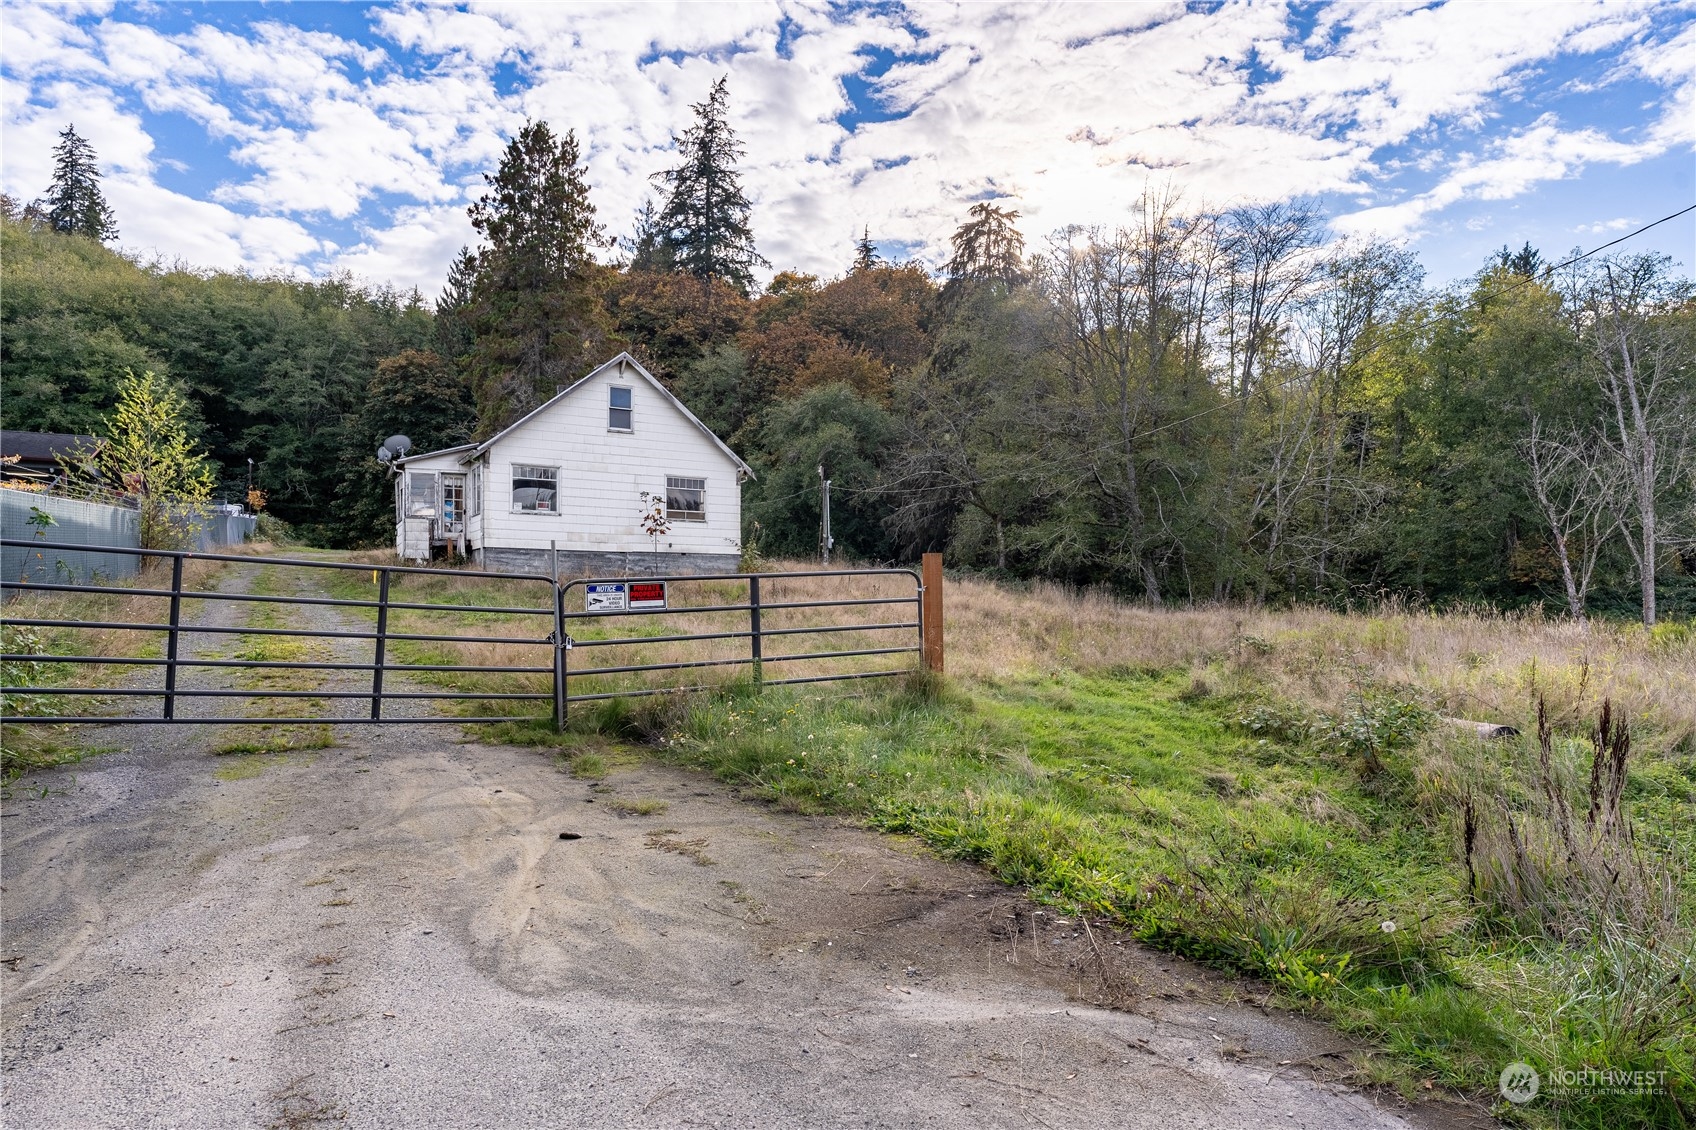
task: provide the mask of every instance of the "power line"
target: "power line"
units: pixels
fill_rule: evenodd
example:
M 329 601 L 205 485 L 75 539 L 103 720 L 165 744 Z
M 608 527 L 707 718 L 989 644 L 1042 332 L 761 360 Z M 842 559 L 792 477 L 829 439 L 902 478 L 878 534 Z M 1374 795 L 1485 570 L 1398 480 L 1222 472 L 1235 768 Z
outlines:
M 1696 203 L 1658 219 L 1614 240 L 1548 268 L 1544 272 L 1545 278 L 1560 270 L 1577 263 L 1611 247 L 1618 245 L 1659 225 L 1696 210 Z M 1487 299 L 1502 296 L 1538 280 L 1531 278 L 1525 278 L 1512 285 L 1491 293 L 1479 297 L 1480 305 Z

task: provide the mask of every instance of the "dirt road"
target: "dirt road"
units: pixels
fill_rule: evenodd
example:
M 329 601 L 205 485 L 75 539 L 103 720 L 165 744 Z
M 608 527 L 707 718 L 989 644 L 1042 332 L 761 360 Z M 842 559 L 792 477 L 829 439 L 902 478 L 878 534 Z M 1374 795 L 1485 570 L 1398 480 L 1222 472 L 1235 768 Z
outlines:
M 935 860 L 915 846 L 828 820 L 770 811 L 686 771 L 631 763 L 600 786 L 570 777 L 544 752 L 459 742 L 452 727 L 338 728 L 338 747 L 242 762 L 210 755 L 216 728 L 115 728 L 91 738 L 124 747 L 80 766 L 36 776 L 3 813 L 3 1116 L 6 1127 L 848 1127 L 1383 1128 L 1457 1123 L 1434 1107 L 1398 1113 L 1308 1074 L 1347 1047 L 1327 1029 L 1222 1001 L 1223 983 L 1094 927 L 1043 912 L 969 867 Z

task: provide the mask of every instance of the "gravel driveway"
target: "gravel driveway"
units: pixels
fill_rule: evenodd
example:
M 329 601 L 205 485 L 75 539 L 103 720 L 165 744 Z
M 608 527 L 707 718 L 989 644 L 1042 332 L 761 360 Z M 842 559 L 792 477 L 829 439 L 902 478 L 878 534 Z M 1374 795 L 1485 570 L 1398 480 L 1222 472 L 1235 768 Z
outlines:
M 571 778 L 545 752 L 462 742 L 452 727 L 397 724 L 381 728 L 337 727 L 338 746 L 244 763 L 253 775 L 214 774 L 232 761 L 210 754 L 217 727 L 113 727 L 86 737 L 118 751 L 34 778 L 3 810 L 3 1116 L 6 1127 L 945 1127 L 1376 1128 L 1490 1124 L 1436 1103 L 1397 1112 L 1313 1073 L 1351 1050 L 1335 1032 L 1226 999 L 1249 991 L 1093 926 L 1042 911 L 968 866 L 939 861 L 909 842 L 746 802 L 710 779 L 632 759 L 600 785 Z M 663 812 L 629 815 L 639 800 Z

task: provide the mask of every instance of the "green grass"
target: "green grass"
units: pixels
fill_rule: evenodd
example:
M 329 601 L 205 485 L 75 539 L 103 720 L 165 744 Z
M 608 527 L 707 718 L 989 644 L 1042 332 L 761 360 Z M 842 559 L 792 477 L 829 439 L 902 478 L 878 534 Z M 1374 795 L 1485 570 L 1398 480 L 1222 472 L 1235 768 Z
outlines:
M 669 809 L 669 802 L 652 798 L 630 798 L 610 796 L 603 799 L 602 803 L 611 810 L 624 815 L 637 816 L 661 815 Z
M 887 694 L 807 697 L 744 687 L 688 700 L 615 700 L 575 712 L 572 734 L 552 735 L 539 723 L 522 736 L 536 743 L 581 744 L 586 733 L 647 740 L 665 756 L 712 772 L 747 792 L 796 811 L 853 814 L 878 829 L 918 836 L 944 855 L 973 862 L 1046 901 L 1113 919 L 1150 944 L 1268 981 L 1284 1005 L 1313 1011 L 1385 1049 L 1367 1076 L 1416 1095 L 1432 1082 L 1495 1104 L 1499 1116 L 1526 1124 L 1585 1128 L 1688 1126 L 1696 1046 L 1696 957 L 1648 951 L 1603 934 L 1566 945 L 1505 934 L 1472 906 L 1456 851 L 1453 820 L 1408 747 L 1385 745 L 1381 773 L 1367 777 L 1345 741 L 1277 740 L 1241 723 L 1256 703 L 1195 694 L 1187 672 L 1016 679 L 966 692 L 919 684 Z M 1509 1108 L 1494 1092 L 1498 1072 L 1516 1058 L 1543 1069 L 1587 1065 L 1669 1072 L 1664 1095 L 1542 1098 L 1531 1109 Z M 1676 807 L 1681 786 L 1657 770 L 1635 815 L 1651 829 L 1660 814 L 1691 813 Z
M 332 732 L 327 725 L 298 726 L 283 725 L 279 726 L 232 726 L 222 733 L 212 752 L 218 756 L 281 753 L 316 750 L 333 747 L 335 743 Z

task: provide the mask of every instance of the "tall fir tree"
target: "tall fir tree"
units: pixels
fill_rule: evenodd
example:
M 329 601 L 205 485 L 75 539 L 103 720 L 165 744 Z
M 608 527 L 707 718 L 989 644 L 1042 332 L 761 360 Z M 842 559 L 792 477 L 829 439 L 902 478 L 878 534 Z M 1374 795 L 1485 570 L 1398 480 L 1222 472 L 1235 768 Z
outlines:
M 60 133 L 60 142 L 54 149 L 54 176 L 45 198 L 34 206 L 37 212 L 44 214 L 50 227 L 61 233 L 80 235 L 102 242 L 115 237 L 118 233 L 113 212 L 106 202 L 100 189 L 100 175 L 93 147 L 70 126 Z
M 680 138 L 674 138 L 681 160 L 677 167 L 655 174 L 655 180 L 666 187 L 667 198 L 658 220 L 676 269 L 704 280 L 723 279 L 747 296 L 753 281 L 752 270 L 770 264 L 758 254 L 749 222 L 751 206 L 741 186 L 737 163 L 744 151 L 727 119 L 727 79 L 722 77 L 714 84 L 706 101 L 693 105 L 696 121 Z
M 986 201 L 971 206 L 969 214 L 972 218 L 960 227 L 951 238 L 954 254 L 945 267 L 951 280 L 1000 281 L 1010 286 L 1016 285 L 1025 279 L 1023 238 L 1013 223 L 1021 214 L 1015 210 L 1007 210 Z
M 862 237 L 856 241 L 856 248 L 854 260 L 851 269 L 851 273 L 859 273 L 874 269 L 880 265 L 882 261 L 869 237 L 869 225 L 863 229 Z
M 601 271 L 590 250 L 604 242 L 589 196 L 574 131 L 557 138 L 545 122 L 528 123 L 509 144 L 496 174 L 484 176 L 491 190 L 469 209 L 472 224 L 487 243 L 475 253 L 476 274 L 469 313 L 473 336 L 467 366 L 476 396 L 480 434 L 491 434 L 553 394 L 557 387 L 579 377 L 603 353 L 608 331 L 598 292 Z
M 987 202 L 981 202 L 970 207 L 968 221 L 960 226 L 951 238 L 954 253 L 945 267 L 948 277 L 941 294 L 941 304 L 945 310 L 954 310 L 965 295 L 984 286 L 998 284 L 1009 291 L 1026 281 L 1023 238 L 1013 223 L 1021 213 Z
M 672 254 L 661 221 L 661 214 L 653 199 L 649 197 L 637 212 L 633 235 L 621 241 L 623 248 L 630 256 L 629 269 L 636 272 L 667 273 L 674 268 Z
M 436 301 L 433 334 L 436 353 L 450 362 L 468 355 L 474 343 L 472 318 L 478 267 L 477 256 L 467 247 L 463 246 L 450 264 L 443 290 Z

